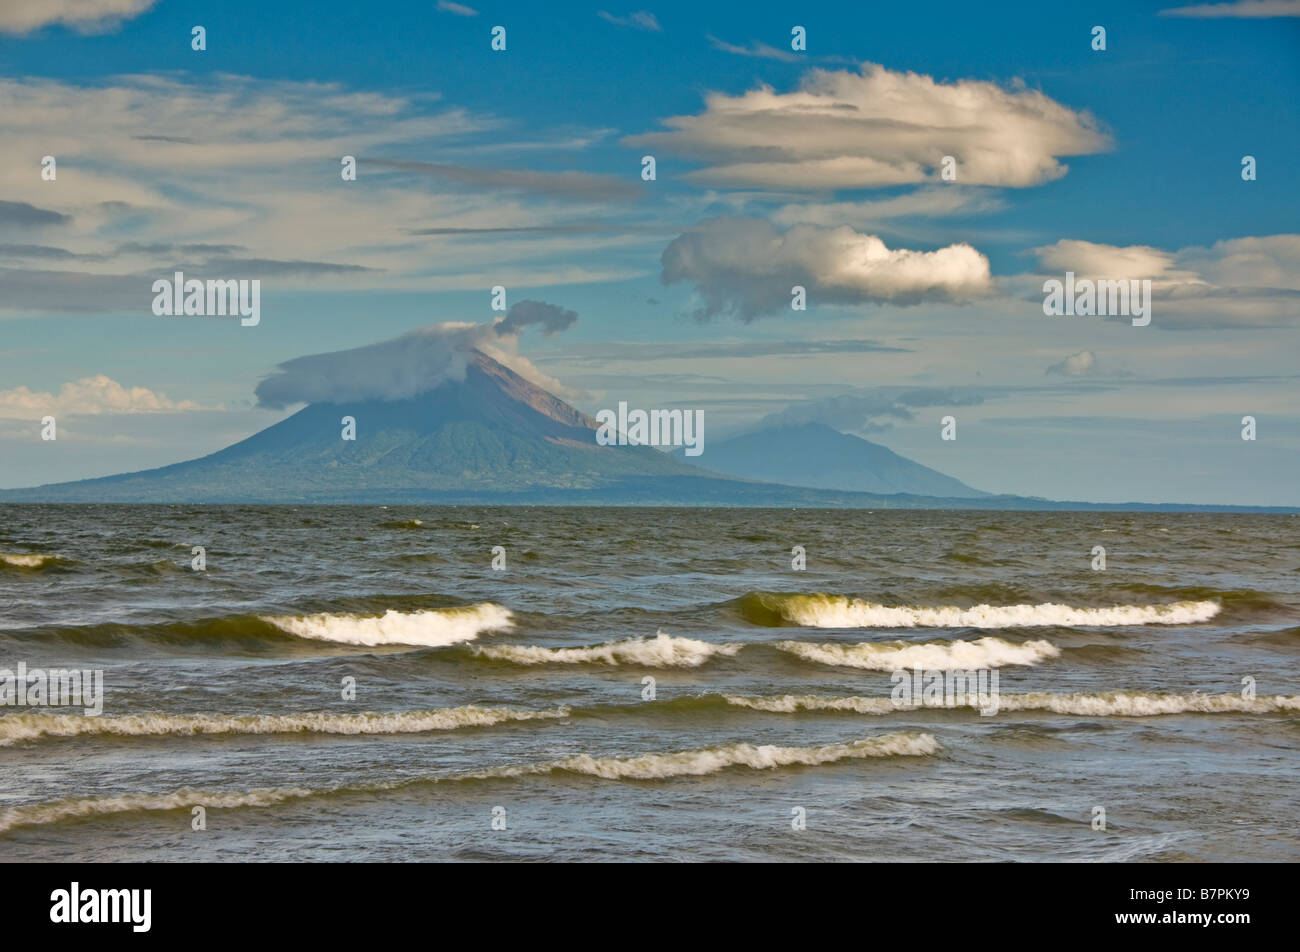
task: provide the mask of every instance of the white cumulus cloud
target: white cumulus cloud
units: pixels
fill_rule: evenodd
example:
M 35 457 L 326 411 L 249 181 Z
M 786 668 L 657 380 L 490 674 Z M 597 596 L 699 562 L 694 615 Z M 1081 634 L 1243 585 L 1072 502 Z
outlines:
M 904 305 L 932 301 L 963 301 L 983 295 L 991 289 L 989 259 L 965 242 L 930 251 L 890 248 L 877 236 L 860 233 L 848 226 L 830 227 L 803 224 L 781 231 L 761 218 L 726 217 L 708 220 L 670 242 L 662 256 L 663 283 L 692 282 L 703 303 L 697 317 L 733 314 L 747 321 L 791 307 L 793 285 L 806 288 L 809 305 L 883 303 Z
M 143 387 L 126 387 L 103 374 L 65 383 L 57 393 L 34 391 L 24 386 L 0 391 L 0 419 L 27 419 L 47 415 L 94 415 L 112 413 L 143 413 L 163 411 L 186 411 L 202 409 L 198 404 L 188 400 L 172 401 L 166 394 Z
M 627 144 L 699 160 L 706 166 L 687 175 L 692 180 L 713 186 L 806 189 L 817 190 L 887 186 L 937 180 L 944 155 L 956 158 L 958 183 L 1018 187 L 1032 186 L 1061 177 L 1068 170 L 1059 157 L 1098 153 L 1109 148 L 1111 140 L 1090 114 L 1072 109 L 1019 82 L 1006 87 L 982 79 L 942 83 L 925 74 L 893 71 L 869 62 L 858 71 L 814 69 L 806 73 L 799 89 L 781 94 L 766 86 L 738 95 L 709 94 L 703 113 L 664 119 L 669 130 L 628 137 Z
M 1166 277 L 1173 269 L 1175 258 L 1174 253 L 1143 245 L 1118 246 L 1071 239 L 1063 239 L 1053 244 L 1032 249 L 1041 265 L 1051 270 L 1072 271 L 1079 277 L 1116 280 L 1135 279 L 1151 279 L 1155 281 Z M 1190 279 L 1193 275 L 1183 274 L 1183 279 Z

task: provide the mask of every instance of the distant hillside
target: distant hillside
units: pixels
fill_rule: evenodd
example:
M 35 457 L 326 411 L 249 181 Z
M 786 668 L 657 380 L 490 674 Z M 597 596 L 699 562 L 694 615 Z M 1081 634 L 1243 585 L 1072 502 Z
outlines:
M 955 498 L 975 498 L 990 495 L 897 454 L 887 448 L 818 423 L 763 428 L 719 443 L 706 443 L 705 452 L 692 462 L 714 473 L 774 483 L 811 488 L 884 494 L 907 494 Z

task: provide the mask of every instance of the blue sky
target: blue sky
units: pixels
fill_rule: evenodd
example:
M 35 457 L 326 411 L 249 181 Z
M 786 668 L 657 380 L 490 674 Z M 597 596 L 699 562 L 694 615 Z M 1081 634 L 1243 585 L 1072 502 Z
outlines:
M 819 420 L 868 437 L 980 488 L 1061 498 L 1295 505 L 1300 439 L 1294 360 L 1300 316 L 1300 121 L 1300 4 L 1267 0 L 1171 16 L 1181 3 L 818 5 L 595 5 L 469 4 L 475 15 L 434 4 L 103 2 L 132 16 L 41 24 L 74 4 L 51 0 L 0 11 L 0 123 L 8 131 L 0 203 L 0 487 L 100 475 L 202 455 L 274 422 L 284 411 L 255 407 L 253 389 L 278 363 L 304 354 L 357 347 L 442 321 L 490 322 L 489 287 L 577 311 L 577 324 L 549 337 L 528 329 L 507 354 L 588 412 L 618 403 L 701 408 L 716 439 L 772 416 Z M 262 279 L 262 324 L 152 315 L 150 282 L 184 265 L 199 276 Z M 1152 323 L 1043 316 L 1041 282 L 1070 270 L 1108 279 L 1150 277 L 1156 287 Z M 788 273 L 811 275 L 808 311 L 777 306 L 762 281 Z M 865 272 L 857 255 L 878 239 L 892 258 Z M 38 439 L 45 407 L 60 415 L 60 440 Z M 747 243 L 759 234 L 781 246 L 759 263 Z M 340 181 L 340 155 L 358 156 L 358 181 Z M 959 440 L 939 440 L 939 417 L 957 416 Z M 957 156 L 957 181 L 939 179 L 941 155 Z M 40 159 L 58 157 L 58 180 L 40 181 Z M 1257 416 L 1258 440 L 1240 440 L 1242 415 Z M 806 27 L 807 51 L 790 50 L 792 26 Z M 207 28 L 207 50 L 189 48 L 193 25 Z M 507 50 L 489 49 L 494 25 L 506 26 Z M 656 156 L 657 179 L 640 180 L 644 154 Z M 1242 181 L 1242 156 L 1256 157 L 1258 179 Z M 1106 51 L 1091 49 L 1093 26 L 1106 27 Z

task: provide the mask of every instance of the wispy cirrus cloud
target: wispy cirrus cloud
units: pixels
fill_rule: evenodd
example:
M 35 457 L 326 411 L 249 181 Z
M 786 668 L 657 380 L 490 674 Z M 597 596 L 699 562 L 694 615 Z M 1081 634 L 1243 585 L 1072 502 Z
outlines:
M 629 235 L 554 227 L 601 217 L 608 203 L 637 197 L 640 179 L 584 172 L 421 161 L 422 154 L 455 151 L 469 158 L 477 142 L 496 148 L 504 120 L 444 104 L 437 95 L 393 95 L 352 90 L 340 84 L 271 80 L 219 74 L 202 78 L 173 74 L 111 77 L 91 84 L 38 78 L 0 79 L 0 115 L 4 115 L 6 148 L 16 153 L 57 156 L 57 181 L 32 183 L 31 167 L 0 162 L 0 266 L 6 283 L 0 313 L 141 310 L 151 279 L 193 266 L 240 269 L 219 277 L 275 277 L 277 289 L 482 287 L 520 278 L 535 286 L 591 281 L 630 274 L 629 269 L 575 265 L 574 255 L 619 246 Z M 358 181 L 345 181 L 340 174 L 342 156 L 358 157 Z M 633 234 L 651 252 L 661 238 Z M 593 140 L 570 129 L 577 150 Z
M 625 16 L 617 16 L 601 9 L 598 13 L 599 17 L 617 26 L 630 28 L 648 32 L 662 32 L 663 29 L 654 13 L 644 10 L 633 12 Z
M 791 50 L 784 50 L 759 41 L 752 41 L 747 45 L 741 45 L 728 42 L 710 34 L 707 38 L 714 49 L 736 55 L 775 60 L 783 62 L 798 62 L 807 58 Z
M 849 57 L 835 54 L 810 54 L 806 52 L 797 52 L 792 49 L 778 47 L 762 41 L 751 39 L 747 45 L 732 43 L 711 34 L 706 34 L 706 38 L 714 49 L 730 54 L 752 58 L 766 59 L 788 63 L 852 64 L 857 61 Z
M 453 2 L 453 0 L 438 0 L 436 7 L 437 11 L 449 13 L 459 16 L 466 17 L 475 17 L 479 15 L 479 11 L 464 4 Z
M 1169 8 L 1159 11 L 1159 16 L 1170 17 L 1201 18 L 1244 18 L 1249 19 L 1283 17 L 1300 17 L 1300 0 L 1235 0 L 1235 2 L 1211 3 L 1202 3 L 1179 7 Z

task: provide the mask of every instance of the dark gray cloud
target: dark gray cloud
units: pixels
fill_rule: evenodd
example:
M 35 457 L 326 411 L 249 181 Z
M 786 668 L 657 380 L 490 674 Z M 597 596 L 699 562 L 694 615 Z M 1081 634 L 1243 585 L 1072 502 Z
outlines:
M 253 278 L 288 276 L 330 275 L 370 273 L 377 273 L 383 270 L 364 266 L 306 261 L 289 261 L 260 258 L 212 258 L 203 263 L 202 269 L 219 271 L 226 275 L 246 275 Z
M 215 257 L 204 260 L 168 258 L 159 262 L 156 271 L 123 275 L 99 274 L 77 271 L 46 269 L 0 268 L 0 309 L 49 314 L 114 313 L 151 313 L 153 282 L 160 278 L 170 279 L 177 269 L 192 278 L 263 279 L 342 275 L 378 271 L 363 266 L 304 261 L 281 261 L 272 259 Z M 65 253 L 59 260 L 73 260 L 80 257 Z M 38 246 L 14 246 L 19 249 Z
M 190 244 L 126 242 L 118 245 L 115 250 L 118 254 L 189 255 L 232 255 L 245 250 L 244 246 L 238 245 L 194 243 Z
M 0 201 L 0 223 L 22 227 L 36 227 L 65 224 L 71 221 L 71 216 L 40 208 L 25 202 Z
M 94 254 L 84 254 L 72 252 L 66 249 L 51 246 L 28 244 L 0 244 L 0 256 L 15 258 L 29 258 L 53 260 L 104 260 L 106 256 Z
M 157 257 L 159 268 L 177 268 L 184 271 L 217 271 L 233 273 L 252 273 L 256 276 L 267 276 L 364 273 L 378 270 L 364 266 L 307 261 L 285 261 L 272 259 L 237 257 L 236 253 L 246 250 L 241 245 L 154 243 L 127 242 L 117 246 L 112 255 L 74 252 L 54 246 L 8 243 L 0 244 L 0 256 L 65 261 L 104 261 L 116 255 L 144 255 Z
M 150 284 L 153 279 L 135 275 L 105 275 L 71 271 L 0 268 L 0 308 L 18 311 L 40 312 L 53 314 L 74 313 L 135 312 L 150 313 L 151 301 Z
M 668 230 L 660 227 L 645 228 L 631 225 L 626 226 L 597 222 L 576 222 L 574 223 L 537 226 L 467 227 L 435 227 L 409 230 L 408 234 L 425 236 L 480 235 L 574 234 L 627 233 L 646 231 L 653 233 L 662 233 Z
M 509 308 L 506 318 L 494 325 L 499 335 L 518 334 L 527 326 L 539 325 L 544 336 L 549 336 L 571 327 L 578 319 L 577 313 L 552 304 L 533 300 L 521 300 Z

